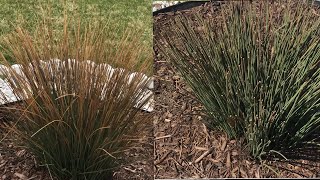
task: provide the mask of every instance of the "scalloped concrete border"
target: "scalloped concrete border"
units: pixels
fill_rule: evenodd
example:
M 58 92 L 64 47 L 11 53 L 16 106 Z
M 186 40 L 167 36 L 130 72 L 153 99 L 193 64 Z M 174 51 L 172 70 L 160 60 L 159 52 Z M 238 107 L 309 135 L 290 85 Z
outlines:
M 2 105 L 8 103 L 20 101 L 14 94 L 11 87 L 6 79 L 1 79 L 4 77 L 0 77 L 0 92 L 6 98 L 6 102 L 4 99 L 0 98 L 0 105 Z M 135 107 L 142 101 L 146 98 L 152 96 L 149 100 L 141 109 L 148 112 L 152 112 L 154 108 L 154 100 L 153 95 L 154 83 L 153 78 L 150 78 L 150 82 L 148 82 L 148 90 L 145 91 L 140 99 L 141 100 L 136 103 Z M 19 64 L 15 64 L 10 67 L 4 66 L 5 65 L 0 65 L 0 76 L 7 76 L 7 71 L 8 73 L 9 68 L 11 68 L 17 72 L 17 73 L 23 77 L 24 75 L 21 69 L 22 66 Z M 103 64 L 105 63 L 97 65 L 97 66 L 105 66 L 109 73 L 112 75 L 114 68 L 113 68 L 108 64 Z M 138 74 L 135 72 L 130 74 L 129 78 L 128 83 L 130 83 L 135 74 Z M 82 62 L 90 64 L 93 66 L 96 66 L 96 64 L 92 61 L 88 60 Z M 57 62 L 57 63 L 62 61 L 58 59 L 54 59 L 50 61 Z M 46 65 L 46 61 L 41 61 L 42 65 Z M 143 76 L 145 79 L 148 78 L 144 73 Z M 74 61 L 74 59 L 71 59 L 73 60 L 67 59 L 70 61 Z

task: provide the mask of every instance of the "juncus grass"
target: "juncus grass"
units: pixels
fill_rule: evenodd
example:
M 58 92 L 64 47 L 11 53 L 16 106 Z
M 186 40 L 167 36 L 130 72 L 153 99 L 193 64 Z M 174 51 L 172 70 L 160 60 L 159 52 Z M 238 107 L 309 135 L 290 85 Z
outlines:
M 320 49 L 319 36 L 320 26 L 320 19 L 315 8 L 305 3 L 292 1 L 272 3 L 267 1 L 252 3 L 244 1 L 240 2 L 231 2 L 223 5 L 213 18 L 206 19 L 200 14 L 195 14 L 190 17 L 179 16 L 171 22 L 171 31 L 164 32 L 161 39 L 158 43 L 164 56 L 175 66 L 204 107 L 207 115 L 204 123 L 212 129 L 219 129 L 227 133 L 230 138 L 245 137 L 248 149 L 253 157 L 259 159 L 272 154 L 279 154 L 283 157 L 291 155 L 307 146 L 319 150 L 320 104 L 320 71 L 319 67 Z

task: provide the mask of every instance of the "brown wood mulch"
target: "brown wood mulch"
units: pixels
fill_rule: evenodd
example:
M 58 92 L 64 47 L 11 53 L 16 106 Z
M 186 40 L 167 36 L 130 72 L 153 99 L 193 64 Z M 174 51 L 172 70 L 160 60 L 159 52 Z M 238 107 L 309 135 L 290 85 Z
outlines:
M 285 161 L 267 161 L 260 163 L 252 159 L 244 149 L 243 142 L 227 139 L 225 134 L 221 132 L 213 132 L 208 130 L 201 122 L 201 117 L 194 112 L 201 109 L 201 105 L 192 96 L 191 90 L 187 87 L 180 76 L 161 54 L 156 43 L 153 48 L 155 53 L 154 64 L 155 68 L 154 72 L 155 82 L 155 100 L 156 104 L 155 109 L 155 150 L 154 154 L 155 162 L 155 178 L 160 179 L 179 178 L 237 178 L 242 177 L 261 178 L 280 177 L 285 178 L 320 177 L 320 162 L 313 162 L 305 160 Z M 162 13 L 154 16 L 154 40 L 159 41 L 161 32 L 170 29 L 169 21 L 175 16 L 179 14 L 186 16 L 190 14 L 198 12 L 202 13 L 204 17 L 212 18 L 214 13 L 219 7 L 210 3 L 187 10 L 175 12 Z

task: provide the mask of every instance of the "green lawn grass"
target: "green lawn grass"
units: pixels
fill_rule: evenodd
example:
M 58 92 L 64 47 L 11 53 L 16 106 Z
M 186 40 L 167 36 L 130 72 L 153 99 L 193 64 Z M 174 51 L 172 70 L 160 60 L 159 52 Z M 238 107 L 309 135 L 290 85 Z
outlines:
M 148 0 L 73 0 L 0 0 L 0 44 L 4 37 L 14 30 L 18 25 L 28 29 L 32 33 L 37 26 L 42 17 L 52 17 L 55 29 L 58 31 L 63 31 L 63 22 L 64 10 L 67 10 L 68 17 L 81 16 L 81 20 L 89 22 L 93 20 L 105 21 L 109 20 L 111 25 L 117 26 L 121 29 L 128 27 L 134 29 L 143 29 L 143 34 L 142 41 L 148 46 L 150 46 L 150 53 L 152 50 L 152 3 Z M 124 32 L 121 30 L 116 32 L 119 36 Z M 52 13 L 49 15 L 48 7 L 50 7 Z

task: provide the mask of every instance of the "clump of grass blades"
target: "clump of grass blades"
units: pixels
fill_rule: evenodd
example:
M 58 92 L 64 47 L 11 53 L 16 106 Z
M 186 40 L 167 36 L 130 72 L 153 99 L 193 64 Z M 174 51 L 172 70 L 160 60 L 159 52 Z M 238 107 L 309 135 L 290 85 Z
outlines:
M 189 17 L 179 16 L 172 21 L 172 30 L 162 34 L 160 39 L 157 43 L 165 56 L 171 61 L 183 77 L 205 109 L 207 116 L 205 123 L 212 128 L 223 130 L 232 138 L 245 137 L 248 148 L 253 157 L 260 159 L 272 154 L 280 154 L 284 156 L 289 156 L 305 146 L 313 147 L 319 153 L 320 101 L 320 45 L 319 41 L 320 19 L 313 7 L 300 2 L 284 2 L 270 3 L 266 1 L 257 3 L 243 2 L 232 2 L 224 4 L 211 20 L 205 19 L 199 13 Z
M 50 173 L 55 177 L 59 179 L 110 179 L 114 170 L 126 162 L 124 156 L 125 152 L 136 146 L 144 128 L 152 126 L 149 115 L 138 115 L 140 109 L 150 98 L 146 92 L 150 79 L 145 77 L 143 73 L 150 74 L 151 55 L 148 48 L 142 44 L 136 31 L 132 30 L 124 35 L 120 41 L 115 42 L 109 34 L 113 34 L 114 25 L 97 23 L 85 24 L 69 24 L 67 17 L 65 20 L 63 34 L 57 39 L 48 21 L 41 24 L 36 32 L 31 35 L 26 30 L 19 28 L 4 40 L 6 52 L 16 63 L 21 64 L 22 74 L 9 68 L 7 80 L 17 98 L 25 100 L 21 102 L 22 109 L 8 109 L 15 111 L 20 111 L 19 117 L 15 112 L 15 117 L 20 120 L 11 128 L 16 134 L 19 140 L 36 156 L 40 163 L 46 165 Z M 115 68 L 113 72 L 105 62 Z M 138 73 L 132 75 L 133 71 Z

